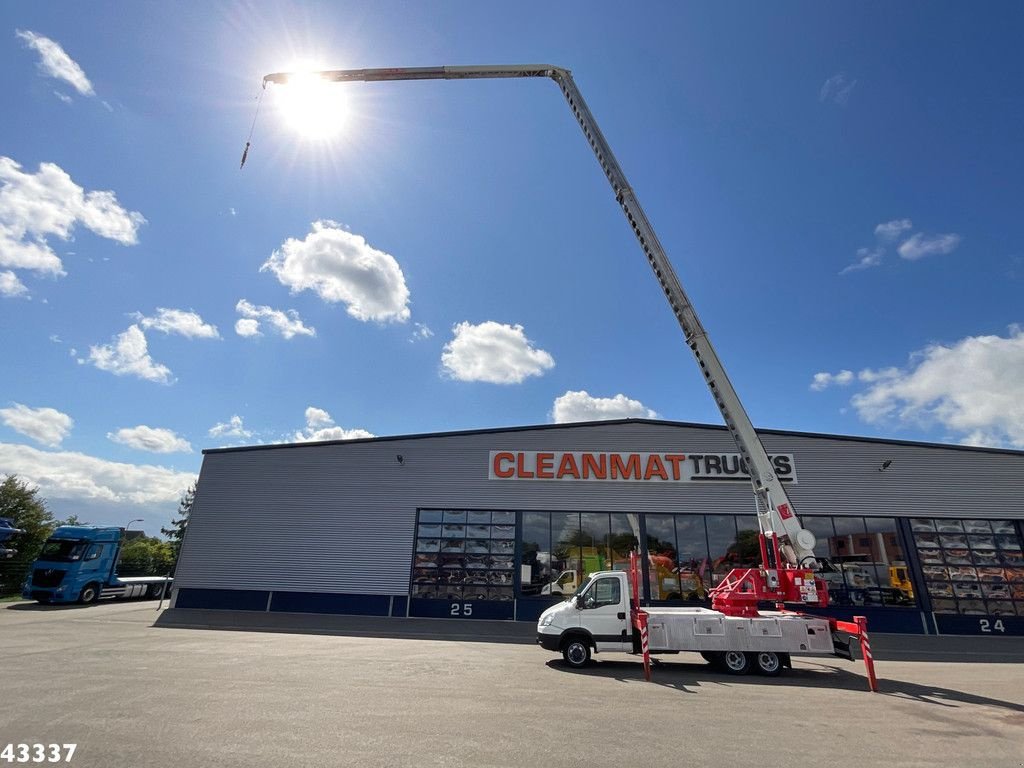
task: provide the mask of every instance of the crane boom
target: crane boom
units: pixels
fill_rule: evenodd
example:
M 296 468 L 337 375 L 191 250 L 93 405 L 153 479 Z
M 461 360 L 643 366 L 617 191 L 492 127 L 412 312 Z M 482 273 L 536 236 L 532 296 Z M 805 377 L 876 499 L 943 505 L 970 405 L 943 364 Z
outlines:
M 457 66 L 323 71 L 316 74 L 328 81 L 384 81 L 405 80 L 549 77 L 558 85 L 584 134 L 645 254 L 693 353 L 718 408 L 748 470 L 758 503 L 758 515 L 761 531 L 772 546 L 761 546 L 766 584 L 772 594 L 779 592 L 778 568 L 800 569 L 816 567 L 814 535 L 802 527 L 791 502 L 700 320 L 651 224 L 568 70 L 548 64 Z M 286 83 L 291 75 L 287 73 L 275 73 L 264 77 L 264 83 Z M 824 602 L 828 597 L 817 590 L 820 599 L 809 599 L 812 587 L 803 591 L 803 602 Z

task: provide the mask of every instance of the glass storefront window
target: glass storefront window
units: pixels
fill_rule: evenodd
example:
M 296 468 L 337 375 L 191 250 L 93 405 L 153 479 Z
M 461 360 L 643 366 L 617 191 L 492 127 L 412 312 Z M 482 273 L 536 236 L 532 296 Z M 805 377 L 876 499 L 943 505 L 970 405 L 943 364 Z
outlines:
M 551 513 L 552 559 L 552 580 L 545 594 L 568 596 L 573 595 L 583 579 L 583 558 L 580 543 L 580 515 L 576 513 Z
M 419 510 L 411 589 L 412 597 L 421 599 L 466 600 L 513 600 L 515 546 L 516 540 L 515 513 L 481 510 Z
M 735 517 L 730 515 L 707 515 L 705 518 L 706 524 L 712 575 L 712 586 L 716 586 L 734 567 L 736 536 L 736 528 Z
M 1021 539 L 1012 520 L 962 520 L 918 518 L 911 520 L 911 528 L 933 610 L 937 613 L 969 615 L 1024 616 L 1024 572 Z
M 647 543 L 649 586 L 649 598 L 656 600 L 677 600 L 682 598 L 677 562 L 675 515 L 651 514 L 645 516 Z

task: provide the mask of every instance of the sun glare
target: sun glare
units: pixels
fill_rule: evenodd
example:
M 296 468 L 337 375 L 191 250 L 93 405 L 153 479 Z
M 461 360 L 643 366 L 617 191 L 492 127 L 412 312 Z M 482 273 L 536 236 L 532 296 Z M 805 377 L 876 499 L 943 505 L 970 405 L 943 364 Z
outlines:
M 347 122 L 349 111 L 345 96 L 346 89 L 341 85 L 324 80 L 311 72 L 302 72 L 291 77 L 286 85 L 276 89 L 277 104 L 284 121 L 304 138 L 313 139 L 329 139 L 341 132 Z

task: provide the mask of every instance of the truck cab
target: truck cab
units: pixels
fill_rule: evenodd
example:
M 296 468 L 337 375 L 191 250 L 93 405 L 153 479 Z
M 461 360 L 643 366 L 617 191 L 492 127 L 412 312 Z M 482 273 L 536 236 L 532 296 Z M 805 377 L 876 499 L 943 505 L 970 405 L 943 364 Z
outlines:
M 578 637 L 599 652 L 633 652 L 633 644 L 629 609 L 629 590 L 627 574 L 621 571 L 602 571 L 590 575 L 580 586 L 575 594 L 543 612 L 538 623 L 538 643 L 547 650 L 564 651 L 569 638 Z
M 161 597 L 168 581 L 161 577 L 146 577 L 122 579 L 115 574 L 120 554 L 124 530 L 118 527 L 59 526 L 43 546 L 33 565 L 23 588 L 23 597 L 43 603 L 92 603 L 103 597 Z

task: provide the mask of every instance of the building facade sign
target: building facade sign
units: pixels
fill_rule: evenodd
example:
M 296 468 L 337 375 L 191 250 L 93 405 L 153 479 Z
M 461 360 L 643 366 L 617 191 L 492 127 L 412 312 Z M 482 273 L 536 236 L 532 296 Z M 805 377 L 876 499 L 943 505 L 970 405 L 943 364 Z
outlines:
M 738 454 L 719 454 L 672 452 L 638 452 L 632 453 L 585 451 L 512 451 L 492 450 L 489 454 L 488 476 L 490 480 L 599 481 L 666 483 L 712 482 L 719 481 L 749 481 L 748 467 Z M 797 478 L 793 454 L 775 454 L 770 457 L 780 481 L 796 483 Z

